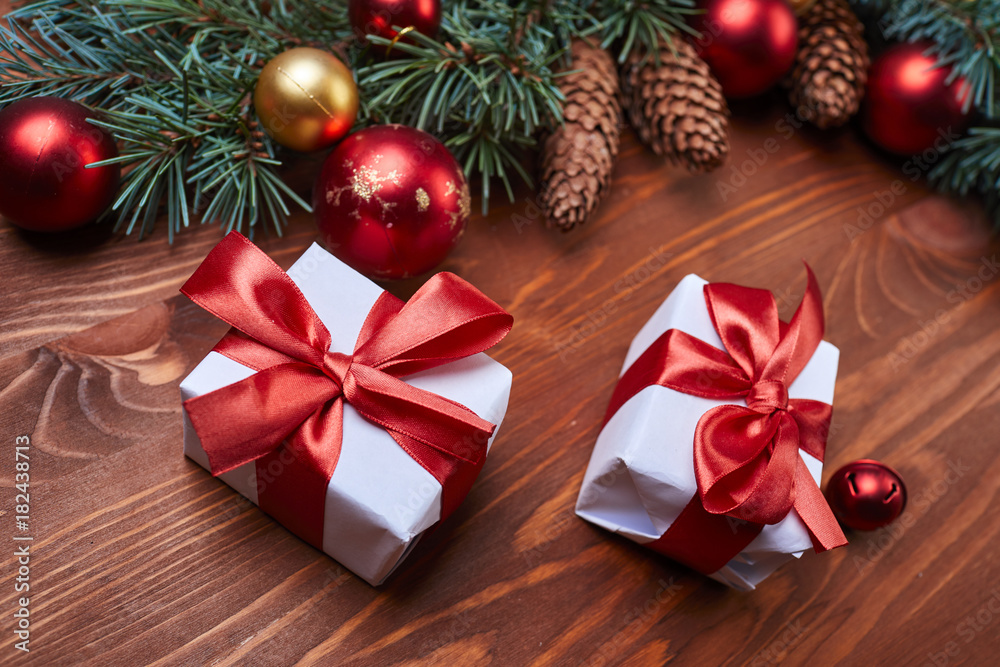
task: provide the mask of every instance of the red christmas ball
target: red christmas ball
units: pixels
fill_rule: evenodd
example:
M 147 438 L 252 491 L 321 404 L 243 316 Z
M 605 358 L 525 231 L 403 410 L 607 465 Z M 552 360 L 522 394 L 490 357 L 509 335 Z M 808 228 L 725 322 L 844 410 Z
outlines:
M 93 114 L 85 107 L 72 101 L 51 97 L 35 97 L 14 102 L 0 111 L 0 214 L 16 225 L 28 230 L 56 232 L 75 228 L 94 220 L 108 208 L 117 193 L 120 177 L 120 166 L 116 164 L 89 169 L 85 165 L 119 156 L 116 145 L 109 132 L 86 121 Z
M 462 169 L 446 147 L 426 132 L 400 125 L 382 125 L 361 130 L 341 142 L 325 161 L 314 189 L 313 205 L 322 240 L 329 251 L 355 269 L 371 277 L 385 279 L 410 277 L 430 270 L 444 259 L 460 238 L 470 214 L 470 194 Z
M 936 67 L 937 56 L 923 54 L 930 45 L 926 42 L 901 44 L 891 47 L 874 60 L 870 70 L 865 101 L 862 113 L 862 122 L 866 133 L 876 144 L 889 151 L 903 155 L 912 155 L 934 147 L 939 142 L 939 148 L 944 148 L 950 139 L 964 130 L 972 112 L 963 110 L 963 104 L 970 91 L 963 78 L 959 77 L 947 84 L 951 67 Z
M 785 0 L 703 0 L 698 5 L 705 12 L 692 17 L 692 26 L 703 34 L 694 43 L 701 56 L 709 65 L 727 97 L 738 98 L 754 96 L 764 92 L 779 82 L 791 67 L 796 57 L 798 41 L 798 29 L 796 17 Z
M 396 37 L 397 31 L 393 29 L 394 25 L 403 28 L 412 27 L 424 35 L 434 37 L 440 27 L 442 16 L 441 0 L 350 0 L 348 8 L 349 21 L 357 38 L 362 41 L 371 33 L 391 40 Z
M 888 466 L 877 461 L 864 459 L 849 463 L 835 472 L 827 485 L 826 495 L 834 515 L 846 526 L 858 530 L 872 530 L 887 525 L 896 519 L 904 510 L 907 498 L 906 487 L 898 473 Z

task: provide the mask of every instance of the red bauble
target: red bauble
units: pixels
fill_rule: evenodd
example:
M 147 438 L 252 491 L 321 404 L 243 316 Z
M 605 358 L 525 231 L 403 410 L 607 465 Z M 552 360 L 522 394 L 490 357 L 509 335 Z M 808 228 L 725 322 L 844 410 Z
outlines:
M 395 25 L 403 28 L 412 27 L 424 35 L 434 38 L 440 26 L 442 17 L 441 0 L 350 0 L 348 8 L 349 21 L 357 38 L 362 40 L 371 33 L 392 40 L 398 33 L 391 27 Z
M 779 82 L 791 67 L 796 57 L 798 41 L 798 26 L 794 13 L 785 0 L 703 0 L 698 4 L 704 13 L 693 16 L 691 23 L 702 35 L 695 45 L 701 56 L 709 65 L 727 97 L 738 98 L 754 96 L 764 92 Z
M 858 530 L 871 530 L 887 525 L 896 519 L 905 509 L 907 494 L 904 482 L 895 470 L 877 461 L 864 459 L 849 463 L 835 472 L 827 485 L 826 496 L 835 515 L 845 526 Z
M 94 220 L 112 203 L 119 186 L 120 167 L 116 165 L 87 169 L 85 165 L 119 156 L 114 140 L 108 132 L 85 121 L 93 115 L 85 106 L 64 99 L 49 97 L 37 97 L 14 102 L 0 111 L 0 214 L 23 229 L 54 232 L 75 228 Z
M 970 90 L 963 79 L 959 77 L 949 84 L 945 83 L 952 69 L 948 66 L 935 68 L 937 57 L 923 54 L 930 44 L 926 42 L 894 45 L 874 60 L 870 70 L 865 101 L 862 112 L 863 126 L 868 136 L 881 147 L 897 154 L 912 155 L 934 147 L 939 142 L 938 148 L 943 149 L 950 140 L 965 129 L 971 112 L 963 111 L 963 103 Z
M 355 269 L 373 278 L 392 279 L 414 276 L 430 270 L 444 259 L 459 239 L 470 214 L 469 190 L 462 169 L 444 145 L 425 132 L 401 125 L 384 125 L 367 128 L 348 137 L 326 159 L 314 189 L 313 205 L 321 236 L 328 250 Z

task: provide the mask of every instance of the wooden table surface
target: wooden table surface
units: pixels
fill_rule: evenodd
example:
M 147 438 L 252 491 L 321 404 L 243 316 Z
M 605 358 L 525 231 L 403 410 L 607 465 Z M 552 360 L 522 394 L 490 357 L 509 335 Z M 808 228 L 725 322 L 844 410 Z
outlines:
M 171 248 L 162 232 L 142 242 L 92 229 L 71 238 L 37 237 L 0 225 L 3 295 L 0 299 L 0 472 L 5 552 L 0 587 L 0 662 L 7 664 L 254 664 L 627 665 L 834 664 L 989 664 L 1000 646 L 1000 562 L 995 555 L 1000 522 L 1000 279 L 987 224 L 975 206 L 938 198 L 860 140 L 853 129 L 825 133 L 777 125 L 787 109 L 775 100 L 736 109 L 731 162 L 716 174 L 697 177 L 667 166 L 627 136 L 611 194 L 594 220 L 569 235 L 545 229 L 527 190 L 472 222 L 460 247 L 442 267 L 463 276 L 515 315 L 514 332 L 491 353 L 515 374 L 509 411 L 482 475 L 456 516 L 425 540 L 384 587 L 373 588 L 278 525 L 183 455 L 178 384 L 227 328 L 177 294 L 178 288 L 222 234 L 215 226 L 186 231 Z M 911 498 L 904 518 L 882 531 L 849 534 L 850 546 L 786 565 L 751 593 L 736 592 L 576 518 L 572 507 L 628 342 L 683 275 L 771 288 L 787 318 L 803 295 L 803 258 L 814 268 L 824 293 L 828 339 L 842 350 L 825 477 L 854 458 L 878 458 L 901 471 Z M 30 435 L 30 654 L 14 650 L 15 534 L 14 448 L 20 435 Z M 295 216 L 283 237 L 257 240 L 285 268 L 315 237 L 310 216 Z M 415 280 L 388 286 L 405 298 L 420 284 Z M 859 207 L 875 215 L 859 222 Z

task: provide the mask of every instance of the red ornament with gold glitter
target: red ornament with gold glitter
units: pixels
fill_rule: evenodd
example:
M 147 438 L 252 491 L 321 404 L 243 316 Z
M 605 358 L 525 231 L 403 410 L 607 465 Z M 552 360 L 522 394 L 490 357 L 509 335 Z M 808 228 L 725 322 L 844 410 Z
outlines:
M 969 120 L 971 111 L 963 108 L 965 100 L 970 92 L 965 80 L 959 77 L 949 82 L 951 67 L 937 67 L 937 56 L 924 54 L 930 45 L 927 41 L 895 45 L 884 52 L 873 62 L 870 71 L 866 96 L 862 109 L 862 122 L 866 133 L 876 144 L 889 151 L 903 155 L 913 155 L 933 148 L 942 152 L 953 139 L 964 131 Z
M 360 272 L 377 279 L 394 279 L 415 276 L 431 269 L 443 260 L 459 240 L 470 215 L 470 194 L 462 169 L 446 147 L 426 132 L 400 125 L 383 125 L 366 128 L 343 140 L 325 161 L 314 189 L 313 205 L 322 240 L 330 252 Z
M 798 25 L 793 11 L 785 0 L 702 0 L 697 6 L 705 12 L 691 16 L 691 25 L 701 33 L 701 38 L 695 41 L 696 49 L 709 66 L 721 85 L 725 96 L 732 98 L 743 98 L 760 94 L 777 84 L 790 69 L 795 60 L 798 43 Z
M 846 526 L 858 530 L 872 530 L 887 525 L 896 519 L 905 509 L 907 494 L 902 478 L 896 471 L 879 461 L 862 459 L 850 463 L 837 470 L 831 477 L 826 490 L 826 496 L 833 512 L 840 522 Z
M 440 27 L 442 18 L 441 0 L 350 0 L 348 8 L 349 21 L 356 36 L 360 41 L 372 33 L 390 40 L 398 35 L 392 26 L 398 26 L 403 29 L 411 28 L 429 37 L 434 37 Z
M 118 151 L 112 136 L 104 129 L 87 122 L 93 115 L 89 109 L 75 102 L 55 97 L 35 97 L 11 103 L 0 112 L 0 215 L 22 228 L 34 231 L 57 232 L 75 228 L 97 219 L 111 204 L 119 188 L 120 168 L 117 164 L 87 169 L 88 164 L 118 157 Z

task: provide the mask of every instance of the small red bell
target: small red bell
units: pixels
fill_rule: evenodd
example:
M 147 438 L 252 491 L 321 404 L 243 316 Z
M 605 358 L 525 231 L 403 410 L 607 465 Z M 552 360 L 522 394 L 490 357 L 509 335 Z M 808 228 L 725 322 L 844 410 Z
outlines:
M 834 473 L 827 484 L 826 496 L 834 514 L 843 525 L 858 530 L 872 530 L 887 525 L 896 519 L 904 510 L 907 496 L 905 484 L 897 472 L 883 463 L 873 460 L 862 459 L 847 464 Z

